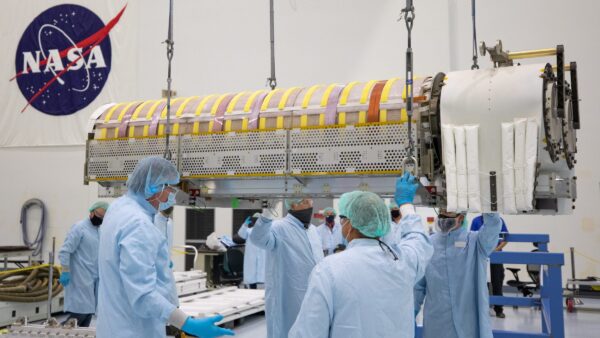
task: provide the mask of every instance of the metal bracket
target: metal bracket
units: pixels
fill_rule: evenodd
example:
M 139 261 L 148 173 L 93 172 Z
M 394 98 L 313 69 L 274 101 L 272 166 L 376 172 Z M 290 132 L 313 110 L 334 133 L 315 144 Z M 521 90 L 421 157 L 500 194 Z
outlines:
M 407 156 L 402 160 L 401 165 L 402 170 L 403 174 L 406 172 L 408 172 L 414 175 L 416 175 L 416 174 L 418 167 L 418 162 L 415 156 Z
M 564 53 L 564 46 L 559 44 L 556 48 L 557 66 L 557 114 L 559 118 L 564 119 L 565 115 L 565 84 Z
M 574 129 L 580 129 L 579 101 L 578 89 L 577 68 L 577 62 L 571 62 L 570 64 L 571 90 L 571 95 L 573 119 L 573 125 Z
M 497 211 L 497 193 L 496 176 L 496 172 L 491 170 L 490 175 L 490 205 L 491 211 Z
M 493 63 L 495 68 L 502 67 L 513 66 L 513 61 L 509 58 L 509 54 L 507 52 L 503 51 L 502 42 L 501 40 L 497 40 L 496 45 L 492 47 L 487 47 L 485 42 L 481 42 L 480 47 L 480 54 L 484 56 L 489 52 L 491 60 Z

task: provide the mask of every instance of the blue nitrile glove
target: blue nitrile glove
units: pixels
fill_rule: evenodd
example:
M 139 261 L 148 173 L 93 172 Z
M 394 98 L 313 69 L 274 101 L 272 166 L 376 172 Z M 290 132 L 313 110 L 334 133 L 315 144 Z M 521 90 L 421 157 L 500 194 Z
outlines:
M 249 216 L 245 219 L 244 224 L 247 225 L 251 224 L 251 216 Z
M 67 286 L 70 282 L 71 277 L 70 272 L 62 272 L 59 278 L 59 282 L 64 286 Z
M 231 330 L 222 328 L 214 324 L 224 319 L 222 315 L 216 315 L 218 316 L 204 318 L 200 319 L 198 318 L 188 317 L 183 325 L 182 330 L 190 334 L 204 338 L 219 337 L 217 336 L 227 335 L 232 336 L 236 334 Z
M 169 268 L 172 269 L 174 264 L 173 263 L 172 261 L 169 261 Z
M 396 183 L 395 200 L 398 206 L 402 206 L 404 204 L 412 204 L 418 188 L 419 184 L 417 180 L 414 176 L 407 172 L 402 176 L 402 177 L 398 179 Z

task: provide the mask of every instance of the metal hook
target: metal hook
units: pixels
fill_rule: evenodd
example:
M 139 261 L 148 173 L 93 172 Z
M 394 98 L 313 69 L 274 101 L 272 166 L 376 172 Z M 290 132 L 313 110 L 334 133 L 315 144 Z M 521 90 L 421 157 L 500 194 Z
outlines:
M 402 160 L 401 165 L 402 171 L 403 173 L 408 172 L 412 174 L 416 174 L 416 171 L 418 164 L 416 157 L 412 156 L 407 156 Z

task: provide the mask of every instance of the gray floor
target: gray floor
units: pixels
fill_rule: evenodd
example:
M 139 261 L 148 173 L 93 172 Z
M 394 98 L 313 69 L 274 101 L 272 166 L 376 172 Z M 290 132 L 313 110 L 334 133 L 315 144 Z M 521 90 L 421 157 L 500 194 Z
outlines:
M 570 313 L 564 312 L 565 333 L 565 337 L 572 338 L 581 338 L 600 337 L 600 300 L 592 300 L 584 299 L 585 305 L 598 309 L 598 311 L 578 311 L 574 313 Z M 493 329 L 497 329 L 522 332 L 541 332 L 541 314 L 539 310 L 535 310 L 528 308 L 521 308 L 515 309 L 511 307 L 505 308 L 506 319 L 500 319 L 492 316 Z M 265 317 L 261 315 L 248 318 L 245 323 L 235 328 L 236 338 L 255 338 L 266 337 Z M 420 322 L 420 317 L 417 322 Z

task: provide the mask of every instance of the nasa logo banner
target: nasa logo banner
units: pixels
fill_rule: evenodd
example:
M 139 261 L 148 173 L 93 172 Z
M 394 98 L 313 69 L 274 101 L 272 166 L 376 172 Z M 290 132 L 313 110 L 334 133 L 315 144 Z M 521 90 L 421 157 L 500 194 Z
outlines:
M 15 62 L 15 75 L 10 81 L 16 80 L 19 88 L 27 103 L 20 112 L 32 107 L 39 111 L 52 116 L 62 116 L 74 114 L 92 103 L 101 92 L 107 81 L 111 70 L 112 54 L 109 33 L 120 18 L 125 8 L 106 25 L 95 13 L 80 5 L 66 4 L 52 7 L 44 11 L 35 18 L 24 31 L 17 47 Z

